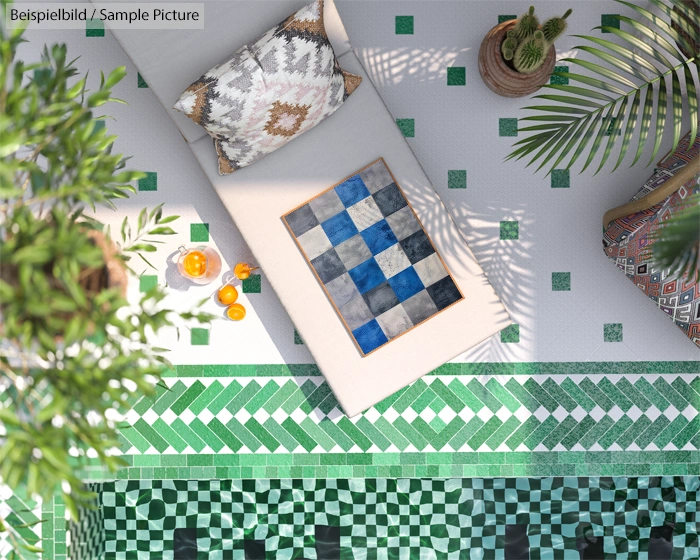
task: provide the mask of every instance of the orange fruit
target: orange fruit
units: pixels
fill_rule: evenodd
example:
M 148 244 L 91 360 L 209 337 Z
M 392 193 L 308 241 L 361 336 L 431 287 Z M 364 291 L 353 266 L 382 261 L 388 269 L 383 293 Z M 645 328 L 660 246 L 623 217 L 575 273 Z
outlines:
M 246 310 L 241 304 L 235 303 L 229 306 L 226 313 L 231 320 L 238 321 L 242 320 L 246 314 Z
M 234 268 L 234 274 L 237 278 L 241 280 L 245 280 L 250 277 L 251 272 L 257 269 L 257 267 L 252 267 L 247 263 L 237 263 Z
M 207 259 L 204 253 L 198 250 L 192 250 L 186 254 L 183 260 L 183 267 L 185 272 L 192 277 L 199 277 L 206 273 Z
M 218 300 L 221 304 L 228 305 L 233 304 L 237 300 L 238 296 L 238 291 L 233 285 L 227 284 L 221 288 L 218 292 Z

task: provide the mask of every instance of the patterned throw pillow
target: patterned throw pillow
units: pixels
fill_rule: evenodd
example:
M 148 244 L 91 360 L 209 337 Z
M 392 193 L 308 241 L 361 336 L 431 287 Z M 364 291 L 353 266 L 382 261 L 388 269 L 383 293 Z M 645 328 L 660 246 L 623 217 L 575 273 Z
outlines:
M 221 175 L 229 174 L 260 159 L 316 125 L 335 111 L 360 83 L 362 78 L 341 69 L 325 30 L 323 16 L 323 0 L 315 0 L 254 41 L 238 49 L 231 58 L 208 71 L 184 92 L 174 107 L 205 128 L 212 137 L 219 157 L 219 171 Z

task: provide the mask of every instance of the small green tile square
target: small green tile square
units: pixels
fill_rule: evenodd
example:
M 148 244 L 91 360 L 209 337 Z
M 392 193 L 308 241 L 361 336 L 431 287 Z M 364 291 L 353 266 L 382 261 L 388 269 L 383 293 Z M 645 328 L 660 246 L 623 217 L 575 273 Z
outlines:
M 499 118 L 499 136 L 504 137 L 517 137 L 518 133 L 518 118 Z
M 145 80 L 143 78 L 141 74 L 137 72 L 137 87 L 140 88 L 147 88 L 149 87 Z
M 518 15 L 498 15 L 498 23 L 500 24 L 504 22 L 509 21 L 516 19 L 517 19 Z
M 209 242 L 209 223 L 194 223 L 190 225 L 190 242 Z
M 601 14 L 601 26 L 610 27 L 617 28 L 615 29 L 620 29 L 620 21 L 615 16 L 618 14 Z M 611 31 L 603 30 L 602 29 L 602 33 L 608 33 Z
M 157 172 L 146 172 L 146 177 L 138 180 L 138 191 L 157 191 Z
M 414 16 L 395 16 L 395 33 L 403 35 L 412 35 L 414 32 Z
M 515 240 L 519 239 L 519 221 L 500 221 L 500 240 Z
M 570 171 L 567 169 L 554 169 L 551 174 L 551 188 L 570 188 Z
M 140 292 L 147 292 L 158 284 L 158 279 L 156 275 L 141 275 L 139 278 L 139 286 Z
M 447 86 L 462 86 L 466 85 L 466 67 L 448 67 L 447 72 Z
M 261 275 L 253 274 L 246 279 L 242 281 L 243 293 L 261 293 Z
M 466 189 L 467 185 L 467 170 L 448 170 L 448 188 L 453 189 Z
M 555 85 L 569 85 L 569 78 L 564 76 L 552 75 L 550 79 L 550 84 Z M 555 66 L 553 72 L 558 73 L 569 73 L 569 66 Z
M 396 122 L 404 137 L 411 138 L 415 137 L 415 122 L 413 118 L 406 119 L 396 119 Z
M 570 272 L 552 272 L 552 291 L 571 291 L 571 276 Z
M 191 345 L 209 345 L 209 330 L 202 328 L 191 328 Z
M 86 37 L 105 37 L 105 31 L 104 22 L 99 19 L 91 19 L 86 21 Z
M 623 325 L 619 323 L 614 323 L 612 324 L 604 324 L 604 342 L 623 342 Z
M 505 328 L 500 332 L 501 342 L 504 343 L 519 343 L 520 341 L 519 324 L 512 324 Z
M 294 344 L 297 345 L 303 345 L 304 343 L 300 335 L 296 329 L 294 329 Z

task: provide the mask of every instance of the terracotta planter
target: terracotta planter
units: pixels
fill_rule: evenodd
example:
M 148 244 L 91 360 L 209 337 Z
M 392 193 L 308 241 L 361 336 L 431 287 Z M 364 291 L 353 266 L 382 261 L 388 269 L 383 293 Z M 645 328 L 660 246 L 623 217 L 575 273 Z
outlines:
M 491 90 L 501 96 L 514 98 L 530 95 L 539 89 L 547 82 L 556 62 L 556 48 L 552 45 L 544 63 L 538 70 L 530 74 L 522 74 L 513 69 L 502 57 L 501 46 L 508 30 L 515 26 L 516 20 L 510 20 L 497 25 L 489 31 L 483 40 L 480 48 L 478 60 L 479 71 L 484 82 Z

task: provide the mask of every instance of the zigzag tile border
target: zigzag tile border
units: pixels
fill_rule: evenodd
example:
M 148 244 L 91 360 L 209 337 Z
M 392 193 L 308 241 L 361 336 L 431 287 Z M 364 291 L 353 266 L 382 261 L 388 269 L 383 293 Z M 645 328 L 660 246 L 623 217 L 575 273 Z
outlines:
M 154 398 L 137 401 L 127 417 L 128 426 L 121 431 L 122 451 L 130 467 L 117 474 L 121 478 L 291 477 L 396 476 L 503 476 L 700 474 L 700 362 L 657 362 L 653 363 L 539 364 L 447 364 L 351 420 L 344 415 L 324 378 L 314 373 L 314 365 L 177 366 L 174 377 L 167 377 Z M 88 480 L 101 480 L 115 476 L 89 467 L 83 473 Z M 217 373 L 217 377 L 189 376 L 190 372 Z

